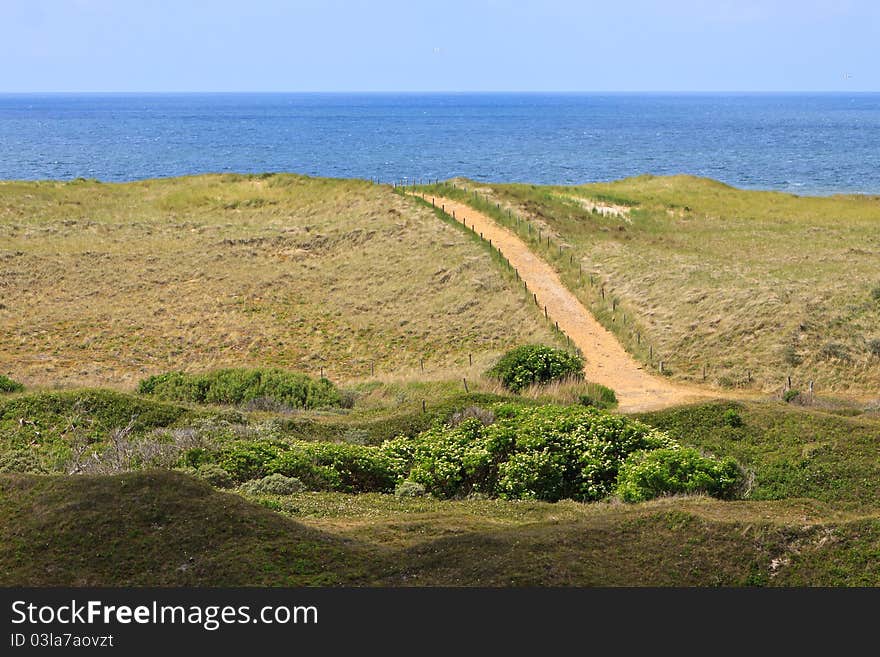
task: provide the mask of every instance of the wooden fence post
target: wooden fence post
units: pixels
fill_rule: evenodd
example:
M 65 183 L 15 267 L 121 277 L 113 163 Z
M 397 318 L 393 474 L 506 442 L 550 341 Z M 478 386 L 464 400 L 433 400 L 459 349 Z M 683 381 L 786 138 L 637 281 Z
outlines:
M 467 378 L 463 378 L 463 383 L 464 389 L 466 393 L 469 393 L 468 385 L 466 379 Z

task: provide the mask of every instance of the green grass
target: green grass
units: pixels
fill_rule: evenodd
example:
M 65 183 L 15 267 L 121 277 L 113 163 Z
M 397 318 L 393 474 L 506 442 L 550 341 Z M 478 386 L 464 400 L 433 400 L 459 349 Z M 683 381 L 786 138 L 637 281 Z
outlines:
M 838 509 L 880 509 L 880 449 L 876 440 L 880 432 L 880 418 L 873 414 L 850 417 L 776 403 L 740 403 L 721 402 L 672 409 L 639 415 L 642 421 L 662 429 L 686 445 L 697 447 L 719 456 L 730 456 L 751 470 L 753 478 L 749 500 L 767 500 L 807 497 L 831 504 Z M 742 426 L 731 426 L 724 414 L 733 408 L 742 420 Z
M 739 190 L 714 181 L 686 176 L 643 176 L 619 181 L 568 187 L 457 181 L 455 190 L 449 185 L 424 187 L 426 191 L 461 199 L 493 216 L 516 231 L 559 270 L 563 280 L 638 359 L 655 367 L 663 359 L 665 375 L 696 382 L 705 382 L 723 387 L 743 387 L 778 393 L 791 375 L 794 386 L 803 390 L 813 380 L 817 394 L 842 392 L 861 398 L 875 398 L 880 379 L 880 362 L 872 346 L 879 336 L 880 306 L 872 293 L 880 284 L 876 268 L 878 241 L 875 230 L 880 214 L 877 198 L 860 196 L 802 197 L 782 193 Z M 609 204 L 626 213 L 603 215 L 593 208 Z

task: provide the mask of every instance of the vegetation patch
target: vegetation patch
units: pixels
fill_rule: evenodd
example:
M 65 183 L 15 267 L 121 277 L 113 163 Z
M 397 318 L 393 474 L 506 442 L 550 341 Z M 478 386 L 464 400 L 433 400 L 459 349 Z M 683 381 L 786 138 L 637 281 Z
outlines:
M 260 479 L 248 481 L 241 486 L 241 490 L 246 493 L 252 495 L 289 495 L 295 493 L 302 492 L 305 488 L 303 482 L 296 478 L 283 475 L 279 473 L 274 473 Z
M 493 407 L 494 421 L 488 424 L 475 417 L 466 418 L 456 425 L 439 425 L 413 438 L 402 438 L 384 443 L 383 448 L 402 479 L 420 484 L 431 494 L 443 498 L 460 498 L 475 494 L 512 499 L 596 501 L 614 493 L 620 468 L 631 455 L 644 451 L 678 447 L 677 443 L 663 433 L 638 422 L 590 408 L 550 406 L 526 407 L 514 404 L 500 404 Z M 702 467 L 692 470 L 680 469 L 676 479 L 657 483 L 650 496 L 678 492 L 681 485 L 711 494 L 728 492 L 728 482 L 720 481 L 709 487 L 705 479 L 730 474 L 725 463 L 723 468 L 708 471 Z M 715 462 L 706 457 L 698 465 Z M 734 470 L 733 482 L 739 481 L 739 473 Z
M 581 377 L 584 366 L 582 358 L 569 352 L 538 344 L 520 346 L 506 352 L 496 364 L 486 372 L 487 376 L 499 379 L 506 388 L 516 393 L 531 385 Z
M 141 381 L 137 389 L 140 394 L 151 395 L 159 399 L 204 404 L 216 404 L 237 405 L 263 400 L 285 405 L 292 409 L 311 409 L 343 405 L 343 397 L 335 385 L 325 378 L 314 379 L 305 374 L 274 369 L 225 369 L 199 374 L 190 374 L 183 372 L 171 372 L 152 376 Z
M 620 468 L 616 492 L 626 502 L 639 502 L 670 494 L 704 494 L 723 499 L 731 498 L 742 480 L 736 462 L 729 457 L 720 460 L 703 456 L 698 450 L 691 448 L 672 447 L 658 449 L 634 455 L 625 461 Z
M 0 393 L 10 393 L 19 392 L 24 390 L 24 385 L 0 373 Z
M 841 509 L 874 509 L 880 506 L 880 492 L 876 484 L 880 477 L 877 437 L 880 433 L 880 416 L 869 414 L 851 417 L 776 401 L 755 403 L 716 402 L 692 405 L 637 415 L 639 419 L 662 430 L 682 445 L 715 455 L 720 458 L 731 457 L 747 471 L 748 500 L 778 500 L 796 498 L 811 498 Z M 742 420 L 734 427 L 729 420 L 731 410 Z

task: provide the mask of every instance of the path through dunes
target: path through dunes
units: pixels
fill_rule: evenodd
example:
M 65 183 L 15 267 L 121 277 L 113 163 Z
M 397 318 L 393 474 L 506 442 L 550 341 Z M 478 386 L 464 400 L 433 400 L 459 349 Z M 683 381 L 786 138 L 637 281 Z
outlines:
M 486 215 L 460 202 L 445 198 L 423 194 L 416 194 L 428 202 L 434 201 L 437 207 L 444 206 L 448 214 L 480 233 L 502 252 L 537 298 L 541 307 L 546 306 L 548 314 L 572 340 L 585 356 L 585 375 L 587 379 L 612 388 L 617 395 L 620 410 L 628 412 L 653 410 L 688 403 L 715 396 L 711 391 L 676 383 L 649 373 L 625 351 L 613 334 L 603 327 L 563 283 L 554 269 L 549 264 L 532 252 L 521 239 Z

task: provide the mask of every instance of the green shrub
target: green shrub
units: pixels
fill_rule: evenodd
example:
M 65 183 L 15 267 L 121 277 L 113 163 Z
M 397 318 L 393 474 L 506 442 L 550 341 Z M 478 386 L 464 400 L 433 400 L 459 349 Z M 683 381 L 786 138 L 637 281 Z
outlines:
M 226 369 L 200 374 L 189 374 L 182 372 L 170 372 L 149 377 L 139 383 L 138 392 L 162 399 L 204 404 L 250 404 L 256 407 L 270 407 L 277 410 L 279 405 L 300 409 L 309 409 L 342 405 L 343 399 L 338 389 L 329 381 L 323 378 L 316 380 L 304 374 L 274 369 Z
M 24 386 L 20 383 L 15 381 L 5 375 L 0 374 L 0 393 L 10 393 L 24 391 Z
M 880 302 L 880 285 L 874 287 L 871 292 L 871 296 L 872 300 L 876 302 Z
M 345 492 L 389 492 L 394 489 L 395 476 L 390 459 L 378 448 L 346 443 L 312 442 L 301 441 L 296 443 L 292 448 L 281 455 L 270 465 L 270 471 L 298 477 L 298 472 L 302 472 L 307 477 L 299 477 L 308 485 L 307 476 L 317 476 L 316 488 L 334 490 Z
M 532 384 L 582 376 L 584 364 L 582 358 L 568 352 L 542 345 L 525 345 L 513 349 L 504 354 L 501 358 L 486 374 L 490 377 L 500 379 L 503 385 L 515 393 Z
M 426 491 L 425 486 L 416 482 L 409 480 L 402 480 L 396 487 L 394 493 L 398 497 L 421 497 L 426 495 Z
M 871 355 L 876 357 L 880 357 L 880 338 L 873 338 L 868 343 L 868 350 Z
M 242 491 L 252 495 L 287 495 L 303 491 L 305 487 L 302 481 L 294 477 L 288 477 L 278 473 L 274 473 L 263 478 L 246 482 L 241 487 Z
M 727 426 L 735 428 L 741 427 L 743 424 L 742 418 L 736 409 L 732 408 L 729 408 L 724 411 L 722 418 L 723 423 Z
M 597 383 L 590 383 L 588 393 L 579 395 L 579 403 L 584 406 L 590 406 L 602 409 L 607 409 L 617 407 L 617 400 L 615 392 L 612 389 Z
M 787 403 L 791 403 L 797 400 L 800 396 L 800 391 L 795 389 L 788 389 L 783 394 L 783 401 Z
M 589 408 L 567 407 L 519 408 L 497 422 L 497 436 L 492 436 L 493 446 L 510 440 L 505 461 L 499 464 L 496 490 L 501 497 L 512 498 L 542 499 L 552 501 L 567 498 L 586 501 L 602 499 L 612 492 L 620 465 L 629 454 L 639 450 L 654 449 L 673 444 L 666 435 L 639 422 Z
M 433 495 L 444 498 L 463 497 L 474 490 L 484 486 L 490 486 L 492 478 L 490 471 L 491 459 L 485 435 L 486 426 L 478 418 L 470 417 L 453 426 L 438 424 L 414 437 L 401 437 L 383 444 L 382 449 L 401 479 L 407 479 L 423 486 Z
M 617 487 L 617 492 L 624 501 L 631 502 L 645 501 L 663 495 L 701 493 L 724 499 L 732 497 L 741 481 L 741 473 L 735 462 L 731 458 L 717 459 L 703 456 L 697 450 L 690 448 L 671 447 L 635 453 L 623 463 L 620 469 Z
M 539 499 L 553 501 L 561 499 L 594 500 L 607 496 L 613 489 L 620 464 L 631 452 L 673 444 L 665 435 L 641 423 L 591 408 L 550 406 L 529 407 L 516 404 L 498 404 L 493 407 L 495 421 L 487 426 L 474 417 L 466 419 L 456 426 L 439 425 L 412 438 L 403 437 L 384 443 L 383 447 L 400 479 L 407 479 L 423 485 L 429 493 L 441 498 L 462 497 L 479 493 L 511 499 Z
M 232 487 L 234 483 L 230 474 L 217 464 L 207 463 L 193 470 L 193 475 L 203 480 L 215 488 L 228 488 Z
M 201 465 L 201 460 L 207 458 L 211 459 L 231 475 L 234 481 L 240 483 L 248 480 L 261 478 L 270 474 L 269 465 L 283 453 L 284 445 L 275 442 L 263 440 L 239 441 L 223 447 L 215 454 L 211 454 L 202 450 L 193 450 L 187 454 L 187 459 Z

